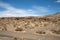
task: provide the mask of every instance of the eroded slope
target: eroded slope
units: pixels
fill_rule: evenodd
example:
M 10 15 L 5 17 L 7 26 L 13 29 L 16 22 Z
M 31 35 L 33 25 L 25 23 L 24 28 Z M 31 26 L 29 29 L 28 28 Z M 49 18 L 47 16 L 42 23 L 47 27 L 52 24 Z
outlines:
M 56 13 L 58 14 L 49 15 L 41 17 L 37 16 L 38 17 L 10 17 L 0 18 L 0 31 L 4 31 L 15 32 L 27 32 L 40 35 L 41 34 L 56 34 L 60 35 L 60 13 Z

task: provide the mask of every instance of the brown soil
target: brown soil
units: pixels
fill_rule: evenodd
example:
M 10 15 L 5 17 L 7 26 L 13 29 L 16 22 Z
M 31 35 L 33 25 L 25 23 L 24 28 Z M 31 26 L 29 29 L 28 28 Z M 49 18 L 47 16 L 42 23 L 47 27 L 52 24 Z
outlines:
M 6 17 L 0 18 L 0 39 L 3 40 L 8 40 L 8 39 L 9 38 L 9 40 L 55 40 L 60 40 L 60 13 L 57 13 L 55 14 L 43 16 L 37 16 L 23 17 Z M 8 38 L 7 33 L 9 36 L 13 36 L 11 37 L 9 37 Z M 21 38 L 21 34 L 23 37 L 24 38 Z M 6 31 L 6 32 L 5 33 L 5 31 Z M 10 32 L 11 32 L 11 33 L 10 34 Z M 18 36 L 18 34 L 19 34 L 19 35 Z M 16 36 L 15 37 L 15 35 L 16 35 Z M 43 35 L 43 36 L 42 37 L 42 35 Z M 2 36 L 3 36 L 3 37 L 2 38 Z M 5 37 L 4 38 L 4 36 L 5 36 Z M 7 37 L 6 38 L 6 36 L 7 36 Z M 32 38 L 32 36 L 33 36 L 33 37 Z M 35 38 L 36 38 L 37 39 L 35 39 Z

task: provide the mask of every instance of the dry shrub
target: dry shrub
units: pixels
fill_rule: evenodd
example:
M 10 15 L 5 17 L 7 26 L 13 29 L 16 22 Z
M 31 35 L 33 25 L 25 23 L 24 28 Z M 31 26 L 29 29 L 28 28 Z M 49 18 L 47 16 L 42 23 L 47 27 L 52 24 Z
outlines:
M 17 20 L 19 20 L 19 18 L 14 18 Z
M 23 28 L 16 28 L 15 31 L 23 31 Z
M 15 40 L 17 40 L 16 36 L 14 39 Z
M 46 32 L 42 31 L 36 31 L 36 33 L 41 34 L 46 34 Z
M 51 29 L 52 33 L 60 34 L 60 29 L 58 30 L 54 29 L 56 30 L 52 30 Z

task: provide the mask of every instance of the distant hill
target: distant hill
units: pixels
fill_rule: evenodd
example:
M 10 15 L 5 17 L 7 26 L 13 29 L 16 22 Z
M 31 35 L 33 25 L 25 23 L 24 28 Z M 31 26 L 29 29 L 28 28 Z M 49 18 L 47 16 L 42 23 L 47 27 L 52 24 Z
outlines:
M 54 34 L 52 33 L 56 34 L 60 34 L 60 13 L 55 13 L 57 14 L 53 14 L 44 16 L 36 16 L 22 17 L 6 17 L 0 18 L 0 31 L 4 31 L 17 32 L 27 32 L 41 34 L 46 34 L 50 33 Z

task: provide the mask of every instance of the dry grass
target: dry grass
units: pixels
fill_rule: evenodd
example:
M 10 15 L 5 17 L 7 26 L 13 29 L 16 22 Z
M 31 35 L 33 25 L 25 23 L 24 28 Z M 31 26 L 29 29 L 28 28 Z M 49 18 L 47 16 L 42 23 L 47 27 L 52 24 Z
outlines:
M 23 31 L 23 28 L 16 28 L 15 31 Z
M 36 31 L 36 33 L 41 34 L 46 34 L 46 32 L 42 31 Z
M 43 17 L 39 17 L 39 16 L 35 17 L 32 16 L 32 17 L 11 17 L 9 18 L 10 17 L 0 18 L 0 28 L 1 30 L 0 31 L 6 30 L 5 31 L 10 31 L 11 32 L 12 31 L 13 32 L 13 31 L 24 31 L 25 29 L 26 31 L 29 30 L 30 31 L 32 30 L 32 31 L 36 29 L 36 30 L 39 30 L 37 28 L 40 28 L 40 30 L 41 30 L 41 28 L 45 30 L 50 30 L 50 29 L 53 29 L 57 27 L 59 28 L 60 27 L 60 13 L 59 14 L 53 14 L 53 15 L 43 16 Z M 45 34 L 45 32 L 44 31 L 42 32 L 42 31 L 37 31 L 37 33 L 39 33 L 39 34 Z M 54 30 L 52 32 L 55 32 L 55 33 L 60 34 L 60 30 L 57 31 L 56 30 Z M 52 28 L 52 27 L 54 27 Z M 4 29 L 2 30 L 2 29 Z M 32 33 L 34 33 L 32 32 Z M 3 27 L 3 28 L 2 27 Z M 34 31 L 35 32 L 35 31 Z
M 53 30 L 55 29 L 51 30 L 53 32 L 51 33 L 60 34 L 60 29 L 56 30 L 57 29 Z

